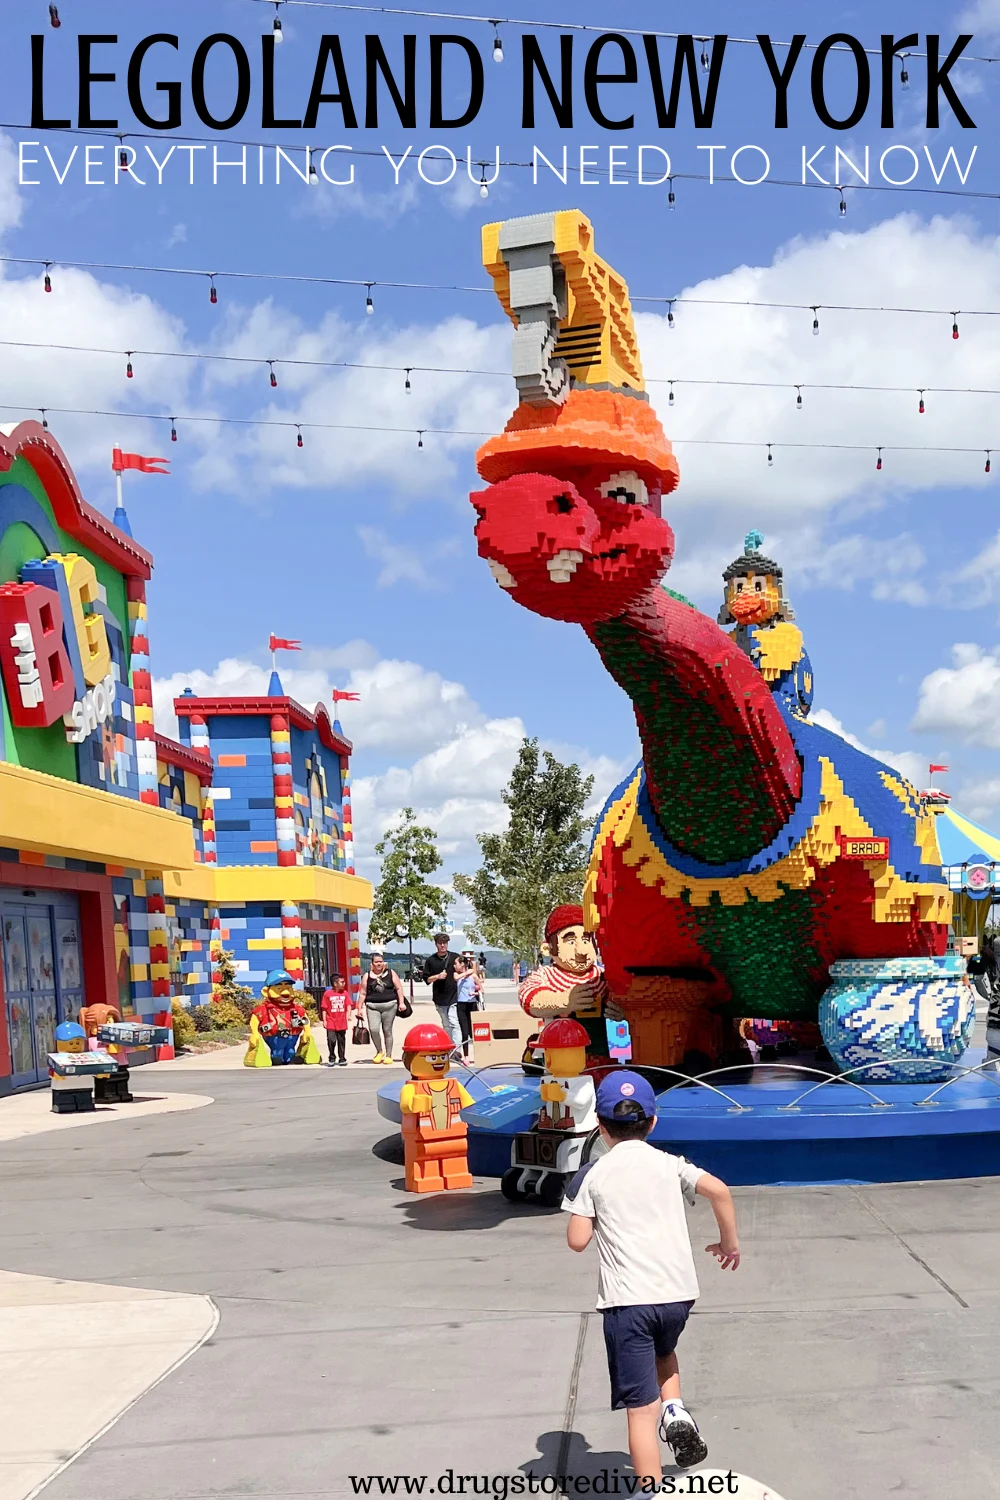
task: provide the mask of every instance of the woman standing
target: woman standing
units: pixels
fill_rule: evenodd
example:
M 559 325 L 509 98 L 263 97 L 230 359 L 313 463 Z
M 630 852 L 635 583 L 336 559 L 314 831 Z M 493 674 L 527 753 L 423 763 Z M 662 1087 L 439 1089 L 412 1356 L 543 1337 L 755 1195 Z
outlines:
M 360 992 L 360 1000 L 365 1006 L 371 1039 L 376 1048 L 373 1062 L 377 1064 L 392 1064 L 393 1021 L 405 1002 L 401 979 L 386 963 L 381 951 L 373 950 L 369 971 L 363 976 Z
M 474 1061 L 474 1051 L 472 1023 L 473 1012 L 478 1009 L 480 994 L 480 983 L 474 958 L 463 954 L 455 960 L 454 975 L 457 985 L 456 1010 L 460 1030 L 461 1044 L 464 1061 L 470 1064 Z

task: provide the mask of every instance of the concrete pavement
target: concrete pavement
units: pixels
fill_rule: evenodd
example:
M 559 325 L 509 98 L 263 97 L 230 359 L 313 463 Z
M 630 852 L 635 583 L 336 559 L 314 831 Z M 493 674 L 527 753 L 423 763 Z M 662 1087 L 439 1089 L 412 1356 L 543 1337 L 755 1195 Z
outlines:
M 222 1314 L 215 1334 L 49 1484 L 45 1500 L 197 1500 L 220 1495 L 237 1500 L 352 1494 L 350 1475 L 593 1473 L 628 1466 L 623 1416 L 610 1410 L 592 1256 L 566 1252 L 561 1215 L 505 1203 L 491 1180 L 467 1194 L 421 1199 L 402 1194 L 399 1145 L 375 1112 L 379 1068 L 174 1071 L 171 1090 L 213 1093 L 213 1109 L 0 1145 L 0 1265 L 20 1272 L 209 1296 Z M 712 1467 L 752 1475 L 787 1500 L 867 1500 L 899 1492 L 912 1500 L 994 1500 L 1000 1484 L 992 1456 L 1000 1333 L 1000 1179 L 893 1187 L 737 1190 L 745 1260 L 738 1274 L 722 1273 L 699 1251 L 703 1292 L 681 1346 L 686 1393 L 710 1444 Z M 696 1249 L 712 1238 L 709 1212 L 701 1202 L 690 1217 Z M 92 1379 L 115 1363 L 114 1344 L 94 1354 Z

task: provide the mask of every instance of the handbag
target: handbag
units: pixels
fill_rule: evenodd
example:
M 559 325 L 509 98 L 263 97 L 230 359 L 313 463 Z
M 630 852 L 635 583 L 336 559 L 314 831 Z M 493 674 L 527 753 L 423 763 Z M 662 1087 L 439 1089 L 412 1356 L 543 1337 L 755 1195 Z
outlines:
M 397 1004 L 397 1015 L 401 1018 L 406 1019 L 412 1016 L 413 1012 L 413 1008 L 408 998 L 406 996 Z
M 359 1019 L 355 1021 L 352 1032 L 352 1043 L 356 1046 L 363 1046 L 370 1045 L 371 1041 L 371 1037 L 369 1029 L 364 1025 L 363 1020 Z

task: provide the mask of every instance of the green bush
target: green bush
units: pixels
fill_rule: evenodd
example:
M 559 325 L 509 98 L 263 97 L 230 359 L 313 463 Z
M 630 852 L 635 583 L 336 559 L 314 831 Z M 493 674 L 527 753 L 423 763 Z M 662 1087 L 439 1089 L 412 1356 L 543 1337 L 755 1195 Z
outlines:
M 241 1028 L 247 1026 L 248 1018 L 240 1004 L 228 999 L 221 999 L 203 1007 L 208 1017 L 208 1024 L 205 1029 L 218 1029 Z
M 188 1013 L 190 1016 L 196 1032 L 200 1034 L 212 1030 L 214 1024 L 212 1014 L 214 1008 L 209 1004 L 199 1004 L 191 1009 Z
M 174 999 L 171 1006 L 175 1048 L 181 1048 L 190 1044 L 194 1039 L 197 1030 L 195 1022 L 190 1012 L 183 1006 L 179 1000 Z

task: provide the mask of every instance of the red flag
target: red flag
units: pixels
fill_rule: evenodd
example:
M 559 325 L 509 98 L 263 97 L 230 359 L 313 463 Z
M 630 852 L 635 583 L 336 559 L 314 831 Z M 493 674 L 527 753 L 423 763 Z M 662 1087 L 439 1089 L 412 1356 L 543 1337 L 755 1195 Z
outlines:
M 277 650 L 302 650 L 301 641 L 289 639 L 271 634 L 269 637 L 269 650 L 273 652 Z
M 332 696 L 332 701 L 335 703 L 342 701 L 360 701 L 360 695 L 357 693 L 333 689 Z
M 949 767 L 945 765 L 931 764 L 929 766 L 929 773 L 933 775 L 935 772 L 949 772 Z
M 134 453 L 124 452 L 117 447 L 113 450 L 112 461 L 112 468 L 114 472 L 119 473 L 131 469 L 137 470 L 144 473 L 169 474 L 169 460 L 161 457 L 149 457 Z

